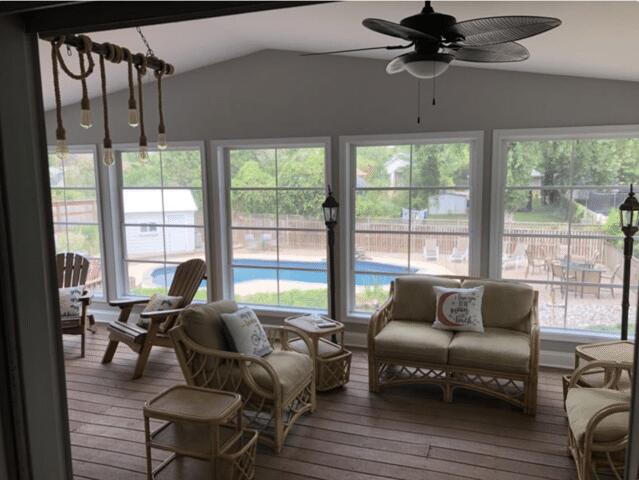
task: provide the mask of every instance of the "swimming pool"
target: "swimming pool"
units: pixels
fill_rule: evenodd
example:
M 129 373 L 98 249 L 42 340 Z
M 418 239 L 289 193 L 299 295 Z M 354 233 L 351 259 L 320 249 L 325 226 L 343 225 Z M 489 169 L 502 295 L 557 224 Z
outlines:
M 377 262 L 363 261 L 356 261 L 356 269 L 355 282 L 357 286 L 388 285 L 395 277 L 394 273 L 415 273 L 416 269 L 408 269 L 404 267 Z M 294 281 L 308 283 L 326 283 L 326 261 L 317 262 L 299 261 L 279 261 L 279 280 Z M 277 280 L 278 272 L 274 267 L 278 266 L 278 262 L 271 260 L 247 259 L 236 259 L 233 263 L 233 278 L 235 284 L 248 281 L 259 280 Z M 175 274 L 176 266 L 168 265 L 164 267 L 158 267 L 151 272 L 151 277 L 155 285 L 164 285 L 164 275 L 166 274 L 167 285 L 171 283 Z M 384 272 L 384 274 L 375 274 L 371 272 Z M 202 286 L 207 285 L 204 280 Z

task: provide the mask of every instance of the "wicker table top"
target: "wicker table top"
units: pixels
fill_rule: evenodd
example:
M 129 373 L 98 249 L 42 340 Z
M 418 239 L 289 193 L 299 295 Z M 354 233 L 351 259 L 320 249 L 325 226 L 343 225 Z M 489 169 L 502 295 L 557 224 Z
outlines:
M 322 318 L 330 321 L 336 324 L 332 327 L 326 328 L 320 328 L 316 326 L 305 317 L 307 316 L 296 316 L 294 317 L 289 317 L 284 320 L 285 324 L 299 329 L 311 336 L 321 336 L 340 332 L 344 328 L 344 324 L 338 321 L 322 316 Z
M 633 363 L 634 347 L 634 343 L 629 341 L 612 341 L 576 346 L 576 353 L 585 360 L 590 361 L 608 361 L 629 363 Z
M 183 385 L 176 385 L 161 392 L 153 398 L 145 403 L 144 410 L 145 416 L 169 420 L 182 420 L 207 423 L 224 423 L 242 407 L 241 398 L 239 394 Z

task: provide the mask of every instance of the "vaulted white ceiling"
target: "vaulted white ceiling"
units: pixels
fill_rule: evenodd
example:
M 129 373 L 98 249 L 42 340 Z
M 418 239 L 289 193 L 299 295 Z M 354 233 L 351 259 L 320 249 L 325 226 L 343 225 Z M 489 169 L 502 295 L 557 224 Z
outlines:
M 420 11 L 422 2 L 339 2 L 145 27 L 143 31 L 157 55 L 173 63 L 177 74 L 265 49 L 274 49 L 312 52 L 400 44 L 393 39 L 368 30 L 360 24 L 365 17 L 374 17 L 396 21 Z M 455 65 L 552 74 L 639 81 L 639 1 L 612 2 L 560 1 L 540 2 L 520 1 L 510 2 L 488 1 L 434 1 L 435 10 L 456 16 L 458 21 L 477 17 L 499 15 L 536 15 L 559 17 L 563 23 L 559 28 L 521 42 L 531 51 L 531 58 L 524 62 L 509 64 L 477 64 L 456 61 Z M 96 41 L 108 41 L 126 46 L 133 51 L 145 51 L 144 47 L 135 29 L 121 29 L 89 34 Z M 51 74 L 50 50 L 46 42 L 41 42 L 41 62 L 45 108 L 53 108 L 53 90 Z M 109 92 L 126 88 L 126 67 L 108 66 Z M 67 78 L 62 78 L 62 98 L 64 105 L 80 100 L 79 84 Z M 383 59 L 390 59 L 398 53 L 381 50 L 347 55 Z M 97 96 L 99 89 L 98 76 L 94 74 L 89 83 L 90 95 Z M 76 56 L 70 58 L 71 67 L 77 71 Z

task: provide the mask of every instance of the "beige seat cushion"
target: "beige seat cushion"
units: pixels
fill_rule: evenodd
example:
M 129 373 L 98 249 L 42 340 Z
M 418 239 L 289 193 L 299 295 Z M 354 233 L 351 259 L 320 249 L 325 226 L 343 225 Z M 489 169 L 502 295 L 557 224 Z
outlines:
M 278 376 L 284 399 L 296 394 L 302 384 L 308 379 L 312 372 L 313 368 L 313 363 L 309 356 L 297 352 L 277 350 L 262 358 L 272 366 Z M 261 366 L 251 362 L 249 369 L 258 385 L 267 390 L 272 391 L 273 387 L 270 376 L 266 370 Z
M 577 442 L 583 444 L 587 425 L 591 418 L 599 411 L 608 406 L 620 403 L 628 403 L 630 399 L 630 393 L 626 391 L 620 391 L 597 388 L 571 388 L 568 392 L 565 403 L 570 428 Z M 618 440 L 628 433 L 628 411 L 607 416 L 595 429 L 594 442 L 606 442 Z
M 430 324 L 423 322 L 393 320 L 386 325 L 374 339 L 376 355 L 395 359 L 436 364 L 446 364 L 448 359 L 448 348 L 454 333 L 447 331 L 434 329 Z
M 530 349 L 530 336 L 524 333 L 507 329 L 497 328 L 486 328 L 484 333 L 472 332 L 457 332 L 450 343 L 449 350 L 449 365 L 482 369 L 516 373 L 528 373 L 529 369 Z
M 433 286 L 438 286 L 450 288 L 460 288 L 460 280 L 423 275 L 418 276 L 404 276 L 396 278 L 394 282 L 394 287 L 393 302 L 391 310 L 391 317 L 395 320 L 419 321 L 432 323 L 435 319 L 436 297 Z
M 482 306 L 482 314 L 484 327 L 508 328 L 525 332 L 530 332 L 530 315 L 532 310 L 534 298 L 534 290 L 529 286 L 521 283 L 484 280 L 467 280 L 462 283 L 462 288 L 472 288 L 480 286 L 484 287 Z
M 335 356 L 339 354 L 343 351 L 341 347 L 325 339 L 320 338 L 318 344 L 318 357 L 323 358 L 327 358 Z M 299 338 L 289 342 L 289 347 L 294 350 L 301 353 L 308 355 L 308 348 L 305 342 L 300 338 Z
M 218 350 L 230 350 L 223 334 L 221 315 L 223 313 L 234 313 L 237 309 L 236 301 L 226 300 L 205 304 L 193 304 L 186 308 L 180 315 L 178 321 L 184 328 L 185 333 L 196 343 L 205 347 Z

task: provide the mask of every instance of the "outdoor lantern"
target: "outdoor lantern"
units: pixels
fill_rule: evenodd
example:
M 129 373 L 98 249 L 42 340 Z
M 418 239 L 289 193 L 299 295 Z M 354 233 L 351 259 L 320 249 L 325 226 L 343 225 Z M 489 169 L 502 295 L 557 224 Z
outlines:
M 625 235 L 634 235 L 639 229 L 639 201 L 635 196 L 632 184 L 631 184 L 629 193 L 626 199 L 619 207 L 620 215 L 620 223 L 621 229 Z
M 623 251 L 624 255 L 623 283 L 622 296 L 621 340 L 628 340 L 628 321 L 629 305 L 630 275 L 634 246 L 634 241 L 633 236 L 637 233 L 639 224 L 639 202 L 636 197 L 631 183 L 629 192 L 627 197 L 619 207 L 620 215 L 620 225 L 621 229 L 624 234 L 624 247 Z
M 330 186 L 328 186 L 328 194 L 325 200 L 322 205 L 324 216 L 326 226 L 328 227 L 336 225 L 338 216 L 338 212 L 339 204 L 333 196 Z

